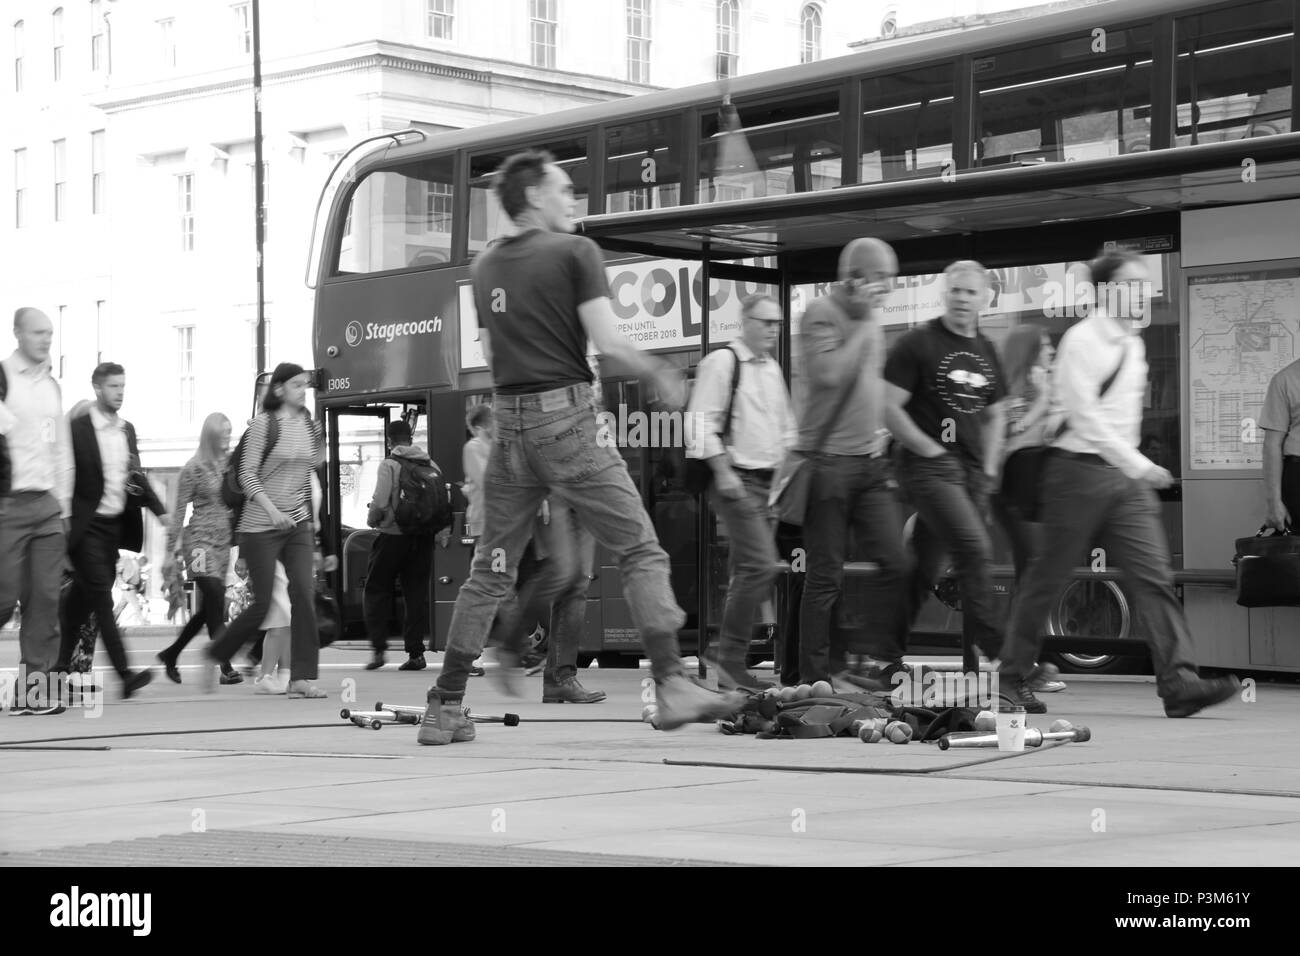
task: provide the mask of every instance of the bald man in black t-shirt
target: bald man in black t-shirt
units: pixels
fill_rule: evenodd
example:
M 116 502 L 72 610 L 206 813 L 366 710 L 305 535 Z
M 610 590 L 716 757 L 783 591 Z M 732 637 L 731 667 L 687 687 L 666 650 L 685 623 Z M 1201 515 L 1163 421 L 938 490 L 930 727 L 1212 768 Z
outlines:
M 619 558 L 624 594 L 650 660 L 656 687 L 659 726 L 663 729 L 735 713 L 744 701 L 740 695 L 713 693 L 685 677 L 676 635 L 686 619 L 671 590 L 669 564 L 618 449 L 598 439 L 591 369 L 586 359 L 589 338 L 599 351 L 653 381 L 667 403 L 680 408 L 685 388 L 673 369 L 643 353 L 616 331 L 601 252 L 589 239 L 572 235 L 573 187 L 569 177 L 547 153 L 531 152 L 510 157 L 498 172 L 494 189 L 516 232 L 494 243 L 473 263 L 473 288 L 482 344 L 496 387 L 493 405 L 497 431 L 484 482 L 485 519 L 469 578 L 458 595 L 441 676 L 428 693 L 426 715 L 417 735 L 421 744 L 437 745 L 474 740 L 476 726 L 464 716 L 461 705 L 470 668 L 486 642 L 499 604 L 514 586 L 519 559 L 531 535 L 533 515 L 548 496 L 571 507 L 583 527 Z M 517 662 L 508 658 L 501 665 L 509 678 Z

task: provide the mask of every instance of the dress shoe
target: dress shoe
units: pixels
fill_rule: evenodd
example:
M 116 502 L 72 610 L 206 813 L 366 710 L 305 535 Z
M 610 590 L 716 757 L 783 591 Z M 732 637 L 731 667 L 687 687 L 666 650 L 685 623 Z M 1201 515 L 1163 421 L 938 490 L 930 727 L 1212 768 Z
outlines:
M 160 654 L 156 657 L 162 665 L 166 676 L 173 682 L 177 684 L 182 684 L 182 679 L 175 661 Z
M 374 651 L 372 658 L 365 666 L 365 670 L 372 671 L 382 668 L 386 662 L 386 654 L 382 651 Z
M 128 699 L 141 689 L 151 683 L 153 676 L 151 669 L 146 669 L 129 674 L 124 679 L 122 695 L 122 699 Z
M 401 671 L 413 671 L 422 670 L 427 667 L 427 662 L 423 654 L 418 655 L 410 655 L 407 660 L 400 665 L 398 669 Z
M 1175 694 L 1165 699 L 1164 706 L 1166 716 L 1173 718 L 1189 717 L 1208 707 L 1224 702 L 1239 692 L 1241 684 L 1238 678 L 1234 676 L 1225 678 L 1199 679 L 1185 682 Z
M 585 704 L 601 702 L 607 698 L 604 691 L 588 691 L 583 687 L 575 676 L 567 678 L 554 684 L 544 683 L 542 703 L 566 703 Z

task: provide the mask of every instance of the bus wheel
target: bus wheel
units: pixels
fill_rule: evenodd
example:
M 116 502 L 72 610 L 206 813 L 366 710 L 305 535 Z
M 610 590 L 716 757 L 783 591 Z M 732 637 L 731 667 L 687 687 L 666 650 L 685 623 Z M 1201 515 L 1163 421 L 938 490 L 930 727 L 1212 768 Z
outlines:
M 1130 639 L 1133 631 L 1131 610 L 1121 590 L 1113 581 L 1074 580 L 1066 587 L 1049 615 L 1048 633 L 1053 636 L 1069 636 Z M 1109 654 L 1101 655 L 1072 652 L 1053 652 L 1046 656 L 1068 673 L 1142 673 L 1143 658 Z

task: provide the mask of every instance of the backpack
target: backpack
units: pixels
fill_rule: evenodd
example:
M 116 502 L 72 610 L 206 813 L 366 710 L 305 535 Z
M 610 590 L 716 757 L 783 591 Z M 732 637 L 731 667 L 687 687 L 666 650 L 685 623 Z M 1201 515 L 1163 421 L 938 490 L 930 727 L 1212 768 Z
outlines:
M 453 515 L 449 489 L 440 470 L 429 459 L 417 460 L 396 456 L 389 457 L 398 464 L 398 476 L 394 502 L 394 519 L 401 532 L 408 535 L 436 534 L 451 525 Z
M 240 481 L 239 474 L 249 435 L 252 427 L 245 430 L 229 460 L 222 479 L 221 492 L 222 501 L 231 509 L 232 528 L 237 528 L 243 507 L 247 499 Z M 278 440 L 279 434 L 278 416 L 271 414 L 268 418 L 268 433 L 259 468 L 265 464 L 267 458 Z

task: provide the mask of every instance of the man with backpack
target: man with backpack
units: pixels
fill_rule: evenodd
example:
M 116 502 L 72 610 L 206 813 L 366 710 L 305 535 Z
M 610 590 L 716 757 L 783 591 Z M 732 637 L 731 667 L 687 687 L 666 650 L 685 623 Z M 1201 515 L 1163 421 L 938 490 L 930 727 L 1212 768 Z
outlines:
M 368 524 L 379 531 L 371 552 L 364 589 L 364 618 L 374 654 L 366 669 L 376 670 L 385 664 L 389 621 L 392 614 L 395 582 L 400 578 L 405 609 L 402 633 L 408 658 L 398 670 L 425 669 L 425 638 L 429 630 L 429 586 L 434 535 L 449 525 L 450 509 L 444 477 L 423 448 L 412 443 L 411 429 L 403 420 L 388 424 L 387 435 L 392 450 L 390 456 L 380 463 L 377 483 L 368 514 Z

